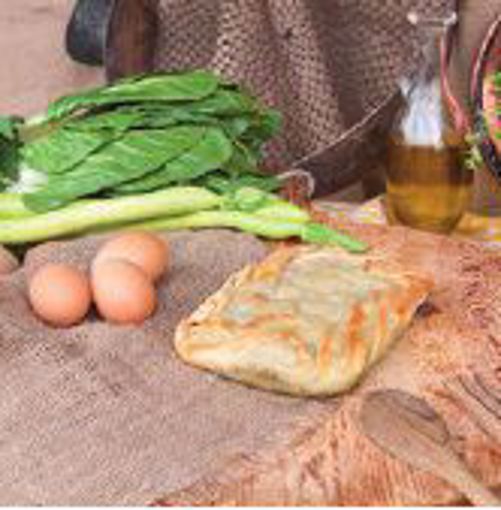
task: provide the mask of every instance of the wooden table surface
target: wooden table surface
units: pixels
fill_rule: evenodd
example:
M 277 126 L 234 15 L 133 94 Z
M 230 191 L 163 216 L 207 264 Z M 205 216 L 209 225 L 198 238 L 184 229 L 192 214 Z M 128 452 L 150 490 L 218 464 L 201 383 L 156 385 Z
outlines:
M 344 224 L 351 232 L 364 238 L 380 253 L 427 272 L 435 278 L 436 286 L 426 307 L 396 346 L 357 388 L 339 399 L 339 408 L 323 416 L 307 415 L 298 427 L 281 431 L 282 441 L 263 450 L 235 457 L 221 464 L 215 472 L 181 491 L 168 494 L 159 502 L 166 504 L 197 503 L 309 505 L 314 504 L 355 505 L 449 505 L 460 501 L 461 495 L 446 483 L 389 456 L 372 443 L 362 432 L 358 417 L 362 399 L 370 391 L 386 388 L 399 388 L 426 399 L 443 417 L 454 440 L 454 447 L 469 467 L 487 485 L 501 488 L 501 437 L 484 428 L 480 416 L 466 408 L 463 401 L 452 396 L 446 385 L 460 375 L 470 377 L 474 372 L 486 378 L 496 394 L 501 395 L 501 336 L 501 256 L 495 251 L 483 248 L 480 244 L 398 228 Z M 499 430 L 499 419 L 494 418 L 495 430 Z

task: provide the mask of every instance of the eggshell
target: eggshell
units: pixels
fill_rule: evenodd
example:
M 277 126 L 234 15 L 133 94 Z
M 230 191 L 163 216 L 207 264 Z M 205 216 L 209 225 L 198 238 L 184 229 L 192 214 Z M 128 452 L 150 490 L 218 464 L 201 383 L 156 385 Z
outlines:
M 93 263 L 97 264 L 104 260 L 117 259 L 122 259 L 132 263 L 139 267 L 155 282 L 167 269 L 169 261 L 169 251 L 167 243 L 161 238 L 148 232 L 137 231 L 123 234 L 108 241 L 99 251 Z
M 34 274 L 29 283 L 29 300 L 34 311 L 44 321 L 54 326 L 61 327 L 68 327 L 79 323 L 85 316 L 89 310 L 91 303 L 91 293 L 90 282 L 84 273 L 73 267 L 61 264 L 49 264 L 44 266 Z
M 11 252 L 1 246 L 0 247 L 0 275 L 4 274 L 8 274 L 16 270 L 19 266 L 18 260 Z
M 119 259 L 100 260 L 100 263 L 93 266 L 91 279 L 94 298 L 97 308 L 102 317 L 111 322 L 119 324 L 140 324 L 154 313 L 157 303 L 157 299 L 153 283 L 146 273 L 139 267 L 127 261 Z

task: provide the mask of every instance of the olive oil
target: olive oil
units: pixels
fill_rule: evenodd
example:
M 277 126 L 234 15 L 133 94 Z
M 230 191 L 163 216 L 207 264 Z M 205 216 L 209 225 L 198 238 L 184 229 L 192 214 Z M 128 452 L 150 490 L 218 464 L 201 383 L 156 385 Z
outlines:
M 467 122 L 458 102 L 452 95 L 446 75 L 447 54 L 446 47 L 449 31 L 457 18 L 453 16 L 446 19 L 426 19 L 411 12 L 409 20 L 419 31 L 424 42 L 421 53 L 421 65 L 410 80 L 405 79 L 400 82 L 404 104 L 396 118 L 388 141 L 386 187 L 386 206 L 389 221 L 425 230 L 446 233 L 452 231 L 468 207 L 472 193 L 473 173 L 465 166 L 466 146 L 465 138 Z
M 439 147 L 431 145 L 411 145 L 399 137 L 392 137 L 389 141 L 386 185 L 387 189 L 386 205 L 388 217 L 391 223 L 399 223 L 423 230 L 446 233 L 454 229 L 470 202 L 472 193 L 473 173 L 464 164 L 465 146 L 458 140 L 454 143 L 449 142 Z

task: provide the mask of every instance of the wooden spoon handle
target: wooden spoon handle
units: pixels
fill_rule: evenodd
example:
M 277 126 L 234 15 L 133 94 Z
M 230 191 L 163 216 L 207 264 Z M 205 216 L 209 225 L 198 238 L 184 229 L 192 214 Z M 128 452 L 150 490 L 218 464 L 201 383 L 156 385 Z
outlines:
M 453 485 L 469 499 L 474 505 L 478 506 L 501 507 L 501 500 L 490 490 L 486 487 L 474 476 L 470 472 L 460 460 L 456 457 L 455 462 L 451 462 L 446 470 L 439 474 Z

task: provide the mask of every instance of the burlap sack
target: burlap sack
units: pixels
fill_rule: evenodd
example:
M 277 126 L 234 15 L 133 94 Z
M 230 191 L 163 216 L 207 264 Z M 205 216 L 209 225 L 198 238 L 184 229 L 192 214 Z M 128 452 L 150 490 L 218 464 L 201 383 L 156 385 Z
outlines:
M 147 504 L 171 490 L 185 488 L 217 466 L 221 455 L 227 460 L 233 452 L 254 451 L 256 444 L 263 446 L 298 416 L 307 415 L 319 406 L 315 402 L 294 400 L 248 389 L 199 372 L 178 361 L 174 355 L 171 339 L 176 324 L 222 284 L 232 272 L 263 256 L 266 250 L 263 244 L 251 236 L 224 231 L 207 231 L 194 234 L 182 233 L 168 235 L 173 252 L 173 267 L 170 275 L 159 284 L 160 306 L 153 319 L 141 328 L 112 326 L 94 317 L 80 326 L 65 330 L 55 330 L 41 323 L 29 310 L 25 290 L 26 282 L 36 268 L 48 262 L 69 262 L 86 270 L 103 238 L 89 238 L 71 242 L 49 243 L 30 251 L 23 270 L 0 280 L 0 505 L 109 505 Z M 325 404 L 327 410 L 336 404 Z

